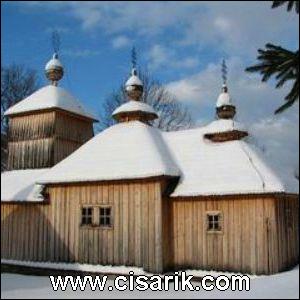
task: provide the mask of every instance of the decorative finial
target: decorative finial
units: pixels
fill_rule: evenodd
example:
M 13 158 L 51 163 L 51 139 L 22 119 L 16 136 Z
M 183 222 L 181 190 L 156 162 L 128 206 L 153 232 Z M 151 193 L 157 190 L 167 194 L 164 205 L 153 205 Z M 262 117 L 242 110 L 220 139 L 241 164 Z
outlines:
M 137 61 L 137 54 L 135 46 L 133 46 L 131 52 L 131 59 L 132 69 L 136 69 Z
M 132 100 L 139 101 L 143 93 L 143 84 L 139 77 L 138 78 L 138 73 L 136 68 L 137 60 L 136 50 L 134 46 L 131 51 L 131 65 L 132 63 L 131 75 L 129 79 L 127 81 L 125 85 L 126 92 L 129 99 Z
M 225 59 L 223 59 L 221 67 L 222 77 L 223 82 L 222 87 L 222 91 L 217 100 L 216 107 L 216 113 L 219 119 L 233 119 L 236 113 L 236 109 L 234 105 L 232 104 L 231 99 L 231 98 L 228 92 L 227 81 L 227 77 L 228 71 Z
M 133 67 L 131 71 L 131 76 L 137 76 L 137 71 L 135 67 Z
M 225 59 L 223 59 L 222 64 L 221 70 L 222 72 L 223 86 L 227 86 L 227 77 L 228 71 Z
M 51 80 L 52 85 L 57 86 L 58 82 L 63 76 L 64 72 L 63 67 L 59 59 L 58 58 L 58 52 L 60 48 L 60 38 L 59 34 L 55 29 L 52 34 L 52 45 L 54 53 L 52 59 L 47 63 L 45 68 L 46 76 L 50 82 Z
M 55 30 L 52 32 L 52 36 L 51 39 L 52 45 L 54 52 L 54 53 L 58 54 L 59 50 L 60 50 L 61 42 L 60 36 L 57 30 Z

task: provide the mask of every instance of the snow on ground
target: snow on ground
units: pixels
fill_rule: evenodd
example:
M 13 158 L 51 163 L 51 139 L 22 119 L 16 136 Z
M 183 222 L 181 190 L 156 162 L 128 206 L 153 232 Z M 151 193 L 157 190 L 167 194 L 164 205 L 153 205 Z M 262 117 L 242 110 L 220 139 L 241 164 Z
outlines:
M 155 274 L 153 274 L 145 271 L 141 268 L 137 267 L 123 266 L 101 265 L 84 264 L 76 263 L 62 263 L 44 262 L 22 261 L 15 260 L 1 259 L 1 264 L 5 264 L 12 265 L 30 267 L 34 268 L 49 269 L 69 271 L 79 271 L 93 273 L 105 274 L 109 274 L 128 275 L 131 270 L 136 275 L 143 275 L 150 276 Z M 185 270 L 187 276 L 202 277 L 206 275 L 216 276 L 225 275 L 230 278 L 233 275 L 242 275 L 241 273 L 221 272 L 210 270 L 212 271 L 202 270 Z M 256 278 L 256 275 L 247 275 L 251 278 Z
M 79 291 L 73 292 L 70 287 L 66 292 L 59 290 L 56 292 L 52 290 L 49 278 L 45 277 L 30 276 L 11 274 L 1 274 L 1 299 L 18 298 L 56 298 L 60 299 L 65 298 L 89 299 L 98 298 L 122 298 L 129 299 L 134 298 L 138 299 L 149 298 L 156 298 L 209 299 L 227 298 L 230 299 L 260 299 L 264 298 L 275 299 L 295 299 L 299 298 L 299 267 L 297 267 L 291 271 L 275 275 L 269 276 L 260 276 L 251 279 L 250 291 L 228 291 L 222 292 L 215 289 L 209 292 L 201 290 L 192 292 L 188 291 L 174 291 L 173 284 L 169 291 L 161 292 L 155 292 L 149 291 L 145 292 L 135 291 L 134 292 L 126 291 L 121 292 L 117 291 L 108 292 L 108 289 L 102 292 L 98 291 L 87 290 L 83 292 Z M 106 286 L 112 285 L 113 281 L 111 279 Z M 199 284 L 194 282 L 194 285 Z

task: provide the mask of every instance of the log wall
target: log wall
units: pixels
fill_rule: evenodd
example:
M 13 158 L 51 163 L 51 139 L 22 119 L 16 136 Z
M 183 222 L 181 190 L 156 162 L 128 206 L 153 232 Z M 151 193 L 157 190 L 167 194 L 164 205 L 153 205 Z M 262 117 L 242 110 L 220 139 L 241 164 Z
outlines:
M 47 112 L 37 112 L 30 114 L 21 116 L 17 116 L 10 118 L 8 148 L 8 169 L 45 168 L 51 167 L 72 153 L 88 140 L 93 137 L 93 127 L 92 120 L 85 119 L 60 111 L 49 111 Z

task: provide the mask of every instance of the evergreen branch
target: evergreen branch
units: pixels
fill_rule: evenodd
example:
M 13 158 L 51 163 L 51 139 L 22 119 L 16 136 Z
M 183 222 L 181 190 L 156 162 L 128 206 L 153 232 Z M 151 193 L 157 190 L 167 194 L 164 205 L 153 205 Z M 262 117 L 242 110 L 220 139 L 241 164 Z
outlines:
M 272 6 L 272 8 L 277 8 L 286 4 L 287 4 L 287 10 L 288 12 L 292 11 L 292 10 L 295 6 L 295 11 L 298 15 L 299 13 L 299 1 L 273 1 Z

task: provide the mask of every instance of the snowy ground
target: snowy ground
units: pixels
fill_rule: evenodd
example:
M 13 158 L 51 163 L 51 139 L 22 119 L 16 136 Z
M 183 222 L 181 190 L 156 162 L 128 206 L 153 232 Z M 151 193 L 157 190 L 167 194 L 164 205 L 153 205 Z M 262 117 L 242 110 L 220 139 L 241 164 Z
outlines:
M 102 292 L 98 291 L 94 292 L 90 290 L 83 292 L 74 292 L 70 289 L 65 292 L 60 291 L 54 292 L 51 287 L 49 277 L 28 276 L 12 274 L 1 274 L 1 299 L 18 298 L 56 298 L 60 299 L 65 298 L 83 298 L 87 299 L 100 298 L 136 298 L 140 299 L 147 298 L 188 298 L 201 299 L 207 298 L 214 299 L 221 298 L 235 299 L 242 298 L 244 299 L 249 298 L 256 299 L 267 298 L 276 299 L 299 298 L 299 266 L 294 270 L 276 275 L 268 276 L 262 276 L 251 279 L 251 289 L 249 292 L 245 291 L 227 291 L 223 292 L 216 290 L 209 292 L 202 291 L 188 292 L 179 292 L 172 290 L 165 292 L 141 292 L 137 291 L 133 292 L 116 292 L 118 291 L 111 292 L 107 290 Z

